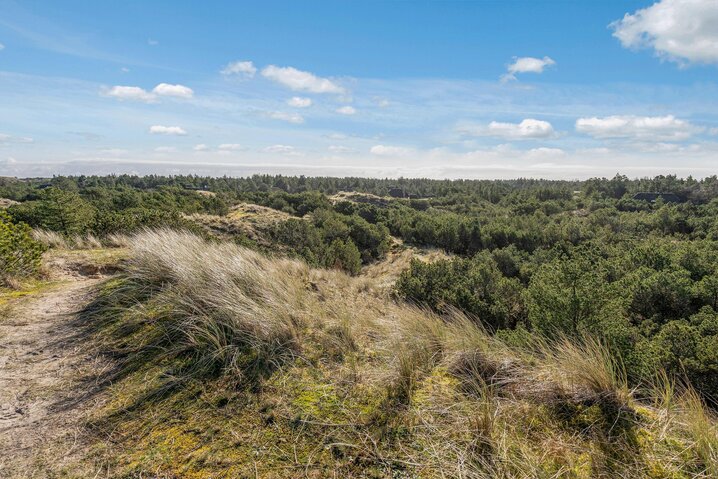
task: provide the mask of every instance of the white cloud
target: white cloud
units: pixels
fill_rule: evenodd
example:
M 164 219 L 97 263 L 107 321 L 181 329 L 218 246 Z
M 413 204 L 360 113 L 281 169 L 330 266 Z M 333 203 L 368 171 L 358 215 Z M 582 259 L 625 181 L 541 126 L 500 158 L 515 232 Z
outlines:
M 533 119 L 525 119 L 518 123 L 505 123 L 492 121 L 488 127 L 488 135 L 513 139 L 527 139 L 548 138 L 554 136 L 555 132 L 550 122 Z
M 142 101 L 148 103 L 153 103 L 157 101 L 159 97 L 192 98 L 195 93 L 192 89 L 183 85 L 177 84 L 160 83 L 150 92 L 140 87 L 132 86 L 114 86 L 109 89 L 105 89 L 101 92 L 105 95 L 113 97 L 122 100 Z
M 235 61 L 227 64 L 224 69 L 220 70 L 222 74 L 227 76 L 234 75 L 242 77 L 251 78 L 256 74 L 257 69 L 254 65 L 252 61 Z
M 156 148 L 155 147 L 154 151 L 160 153 L 170 153 L 175 152 L 178 150 L 174 147 L 168 146 L 161 146 Z
M 506 74 L 502 75 L 501 80 L 503 81 L 516 80 L 516 74 L 523 73 L 536 73 L 538 74 L 543 73 L 544 69 L 557 63 L 547 55 L 542 58 L 526 57 L 516 57 L 512 64 L 508 65 Z
M 561 157 L 565 155 L 565 151 L 559 148 L 540 147 L 531 149 L 526 152 L 526 158 L 534 160 Z
M 494 121 L 490 122 L 488 126 L 471 126 L 458 128 L 460 132 L 466 134 L 474 136 L 489 136 L 507 139 L 544 139 L 556 136 L 556 132 L 550 122 L 528 118 L 523 120 L 519 123 L 498 122 Z
M 130 69 L 126 67 L 121 67 L 120 70 L 122 73 L 129 73 L 130 71 Z
M 105 148 L 98 151 L 102 155 L 115 157 L 127 155 L 128 154 L 128 150 L 120 148 Z
M 265 67 L 262 71 L 262 75 L 266 78 L 281 84 L 295 91 L 305 91 L 313 93 L 330 93 L 343 94 L 346 90 L 329 79 L 318 77 L 309 72 L 299 70 L 292 67 L 280 67 L 273 65 Z
M 687 63 L 709 63 L 718 64 L 718 0 L 662 0 L 646 8 L 638 10 L 632 14 L 626 14 L 622 19 L 609 24 L 614 31 L 613 35 L 627 48 L 653 48 L 659 57 L 682 64 Z
M 239 144 L 234 143 L 230 144 L 229 143 L 227 144 L 220 144 L 218 147 L 219 150 L 226 151 L 232 151 L 241 150 L 242 146 Z
M 198 144 L 193 147 L 194 152 L 195 151 L 205 151 L 209 150 L 209 147 L 205 144 Z
M 5 49 L 5 48 L 4 44 L 0 43 L 0 51 Z
M 333 153 L 348 153 L 356 151 L 351 148 L 345 146 L 337 145 L 332 145 L 328 147 L 328 150 Z
M 708 132 L 711 135 L 718 135 L 718 127 L 713 127 L 715 128 L 710 128 Z
M 379 156 L 404 156 L 411 153 L 411 149 L 403 147 L 391 146 L 383 145 L 379 144 L 371 147 L 370 152 L 371 154 Z
M 172 126 L 154 125 L 149 128 L 149 132 L 153 134 L 160 134 L 182 136 L 187 135 L 187 131 L 178 126 Z
M 177 84 L 160 83 L 153 89 L 153 93 L 160 96 L 166 96 L 182 98 L 192 98 L 195 92 L 190 88 L 183 85 Z
M 377 97 L 375 100 L 378 106 L 382 108 L 385 108 L 389 106 L 390 104 L 389 100 L 384 98 Z
M 274 153 L 292 156 L 303 156 L 302 153 L 298 152 L 295 147 L 287 145 L 277 144 L 266 147 L 263 151 L 270 153 Z
M 646 143 L 640 143 L 633 146 L 638 150 L 644 152 L 654 153 L 673 152 L 681 150 L 681 145 L 676 143 L 654 142 L 648 142 Z
M 139 87 L 133 86 L 113 86 L 113 87 L 105 91 L 104 94 L 121 100 L 125 100 L 142 101 L 148 103 L 156 102 L 156 95 Z
M 155 40 L 156 39 L 149 38 L 147 41 L 148 45 L 153 46 L 155 46 L 159 44 L 159 41 Z
M 300 124 L 304 123 L 304 118 L 300 115 L 296 113 L 290 113 L 278 111 L 274 111 L 272 112 L 266 112 L 266 116 L 273 119 L 284 121 L 295 124 Z
M 304 108 L 308 107 L 312 105 L 312 100 L 309 98 L 303 97 L 299 97 L 295 96 L 288 100 L 287 103 L 290 106 L 298 108 Z
M 0 145 L 5 145 L 13 143 L 22 143 L 26 144 L 34 142 L 34 139 L 30 137 L 19 137 L 7 134 L 0 133 Z
M 576 131 L 587 134 L 596 138 L 622 138 L 638 140 L 663 141 L 681 141 L 690 137 L 694 134 L 702 132 L 705 128 L 694 125 L 684 120 L 678 119 L 671 115 L 657 117 L 623 116 L 618 115 L 600 118 L 596 117 L 588 118 L 579 118 L 575 125 Z
M 344 106 L 337 109 L 336 112 L 343 115 L 352 115 L 356 114 L 357 110 L 353 107 L 351 106 Z
M 330 133 L 323 136 L 327 138 L 334 140 L 342 140 L 348 138 L 347 134 L 341 133 Z

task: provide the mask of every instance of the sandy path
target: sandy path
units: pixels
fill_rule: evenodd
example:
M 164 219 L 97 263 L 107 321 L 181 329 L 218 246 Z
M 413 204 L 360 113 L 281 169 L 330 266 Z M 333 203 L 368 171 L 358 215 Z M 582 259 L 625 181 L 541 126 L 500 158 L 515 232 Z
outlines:
M 86 477 L 87 472 L 73 471 L 76 459 L 82 455 L 81 435 L 84 416 L 94 406 L 84 393 L 83 381 L 96 376 L 102 367 L 101 361 L 90 356 L 72 321 L 76 312 L 88 301 L 92 288 L 101 280 L 96 278 L 75 278 L 48 291 L 19 300 L 6 318 L 0 319 L 0 452 L 0 478 L 43 478 L 56 477 L 63 472 L 72 477 Z

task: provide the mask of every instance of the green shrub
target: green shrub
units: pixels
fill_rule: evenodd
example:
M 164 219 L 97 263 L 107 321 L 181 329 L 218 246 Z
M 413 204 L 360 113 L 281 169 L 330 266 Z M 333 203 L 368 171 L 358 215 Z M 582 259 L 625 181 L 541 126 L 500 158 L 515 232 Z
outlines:
M 177 229 L 184 229 L 197 230 L 196 224 L 182 218 L 179 212 L 175 211 L 168 211 L 138 207 L 119 211 L 101 211 L 96 215 L 95 220 L 92 226 L 92 232 L 101 236 L 114 233 L 127 233 L 134 232 L 142 228 L 152 228 L 167 227 Z
M 31 226 L 70 235 L 87 233 L 93 223 L 96 212 L 95 208 L 77 193 L 72 191 L 66 191 L 53 187 L 40 191 L 38 200 L 25 202 L 18 205 L 14 205 L 9 208 L 9 212 L 15 219 L 26 223 Z
M 270 231 L 270 235 L 274 241 L 283 245 L 295 254 L 314 266 L 318 266 L 341 269 L 351 274 L 358 274 L 362 265 L 383 257 L 389 249 L 389 235 L 385 227 L 371 224 L 357 215 L 347 216 L 322 208 L 314 211 L 310 220 L 292 218 L 277 224 Z
M 470 260 L 461 259 L 447 260 L 440 260 L 433 263 L 427 263 L 417 260 L 412 261 L 409 269 L 402 273 L 396 284 L 396 291 L 400 296 L 413 302 L 427 305 L 438 312 L 445 312 L 455 307 L 474 315 L 486 326 L 493 330 L 513 327 L 523 318 L 524 309 L 521 297 L 521 286 L 517 279 L 504 277 L 490 254 L 479 254 Z
M 11 277 L 22 277 L 31 275 L 37 272 L 39 268 L 41 256 L 44 250 L 43 245 L 31 238 L 31 228 L 25 223 L 13 223 L 10 216 L 4 211 L 0 211 L 0 279 L 5 280 Z
M 337 239 L 330 244 L 327 262 L 328 266 L 343 270 L 353 275 L 359 274 L 361 268 L 361 255 L 359 250 L 355 244 L 349 239 L 345 240 Z

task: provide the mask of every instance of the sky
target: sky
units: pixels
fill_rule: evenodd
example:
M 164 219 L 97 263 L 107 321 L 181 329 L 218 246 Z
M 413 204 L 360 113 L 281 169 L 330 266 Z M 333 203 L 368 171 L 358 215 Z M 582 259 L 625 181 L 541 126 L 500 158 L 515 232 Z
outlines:
M 667 174 L 702 177 L 718 174 L 718 0 L 486 1 L 179 1 L 0 0 L 0 176 L 47 176 L 61 174 L 158 173 L 244 176 L 257 173 L 384 177 L 483 178 L 535 177 L 569 179 L 622 174 L 639 177 Z

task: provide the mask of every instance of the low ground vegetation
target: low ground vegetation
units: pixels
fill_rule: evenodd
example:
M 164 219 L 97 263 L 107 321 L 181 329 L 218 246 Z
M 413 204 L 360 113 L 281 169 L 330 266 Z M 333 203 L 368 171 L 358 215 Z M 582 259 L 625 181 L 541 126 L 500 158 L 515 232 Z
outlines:
M 270 259 L 242 247 L 226 243 L 209 243 L 188 233 L 159 230 L 134 236 L 124 274 L 105 285 L 100 295 L 82 314 L 105 353 L 119 360 L 119 366 L 106 377 L 110 399 L 91 424 L 99 438 L 111 430 L 111 445 L 99 443 L 94 453 L 114 457 L 113 467 L 132 477 L 150 471 L 161 477 L 327 477 L 547 477 L 712 477 L 718 470 L 716 421 L 704 402 L 689 386 L 679 386 L 666 375 L 656 375 L 637 389 L 631 388 L 621 363 L 603 341 L 590 336 L 547 338 L 528 334 L 521 345 L 504 341 L 456 309 L 441 315 L 391 300 L 386 294 L 366 292 L 361 281 L 339 272 L 313 269 L 295 259 Z
M 37 274 L 40 268 L 41 256 L 44 250 L 43 244 L 33 238 L 31 229 L 27 224 L 16 222 L 5 212 L 0 209 L 0 282 L 4 286 L 11 285 L 16 280 Z
M 348 477 L 610 477 L 697 478 L 718 476 L 715 411 L 718 402 L 718 178 L 592 179 L 584 182 L 383 180 L 257 176 L 251 178 L 151 177 L 118 176 L 19 181 L 0 179 L 0 195 L 11 200 L 2 221 L 6 229 L 5 257 L 28 257 L 23 274 L 33 275 L 43 249 L 97 251 L 115 245 L 131 248 L 121 276 L 108 282 L 82 316 L 82 323 L 119 366 L 105 377 L 109 401 L 91 423 L 99 438 L 112 430 L 112 442 L 98 441 L 97 455 L 114 458 L 113 467 L 132 478 L 149 472 L 173 476 Z M 634 200 L 640 190 L 673 193 L 673 202 Z

